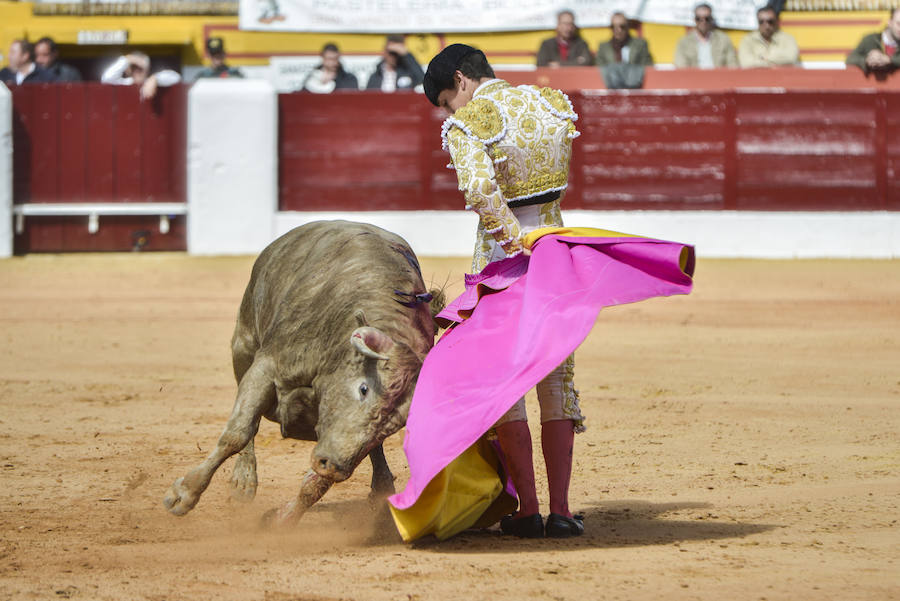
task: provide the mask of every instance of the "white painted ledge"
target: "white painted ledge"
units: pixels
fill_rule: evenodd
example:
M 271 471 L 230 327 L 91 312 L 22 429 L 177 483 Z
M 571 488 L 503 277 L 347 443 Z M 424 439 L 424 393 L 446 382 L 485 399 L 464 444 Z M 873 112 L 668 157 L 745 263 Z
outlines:
M 778 259 L 803 258 L 900 258 L 900 212 L 756 212 L 734 211 L 563 211 L 566 225 L 602 228 L 691 244 L 696 247 L 697 255 L 704 258 L 755 258 Z M 406 239 L 416 253 L 422 256 L 471 256 L 474 246 L 477 218 L 471 211 L 335 212 L 279 212 L 275 217 L 276 236 L 310 221 L 341 219 L 371 223 L 394 232 Z

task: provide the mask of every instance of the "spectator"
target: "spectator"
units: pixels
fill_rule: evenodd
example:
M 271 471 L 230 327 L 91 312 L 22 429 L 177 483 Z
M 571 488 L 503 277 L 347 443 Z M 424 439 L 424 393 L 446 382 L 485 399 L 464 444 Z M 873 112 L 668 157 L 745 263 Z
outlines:
M 622 12 L 617 12 L 612 15 L 611 22 L 612 37 L 609 41 L 599 45 L 595 62 L 599 66 L 605 66 L 620 63 L 643 66 L 653 66 L 653 60 L 646 41 L 640 38 L 630 36 L 628 20 Z
M 543 41 L 538 51 L 536 63 L 538 67 L 581 66 L 594 65 L 594 58 L 586 42 L 580 35 L 579 30 L 575 24 L 574 13 L 568 10 L 563 10 L 557 14 L 556 36 Z
M 404 35 L 389 35 L 386 40 L 382 59 L 377 65 L 375 71 L 370 77 L 367 83 L 366 89 L 379 89 L 384 92 L 393 92 L 399 89 L 413 89 L 422 84 L 424 77 L 424 73 L 420 65 L 408 50 L 405 44 Z
M 142 99 L 152 99 L 156 94 L 158 87 L 168 87 L 181 82 L 181 76 L 177 72 L 166 69 L 150 75 L 150 58 L 142 52 L 135 51 L 118 58 L 116 62 L 107 69 L 100 78 L 103 83 L 115 85 L 141 85 L 140 94 Z
M 845 62 L 849 65 L 854 65 L 862 69 L 864 73 L 868 74 L 872 72 L 885 74 L 890 73 L 900 68 L 900 27 L 900 6 L 891 10 L 889 22 L 885 30 L 880 33 L 874 33 L 864 36 L 859 44 L 848 56 Z
M 744 68 L 769 67 L 792 65 L 799 65 L 799 50 L 795 39 L 790 35 L 780 30 L 780 20 L 773 7 L 767 6 L 757 10 L 758 24 L 758 30 L 747 35 L 741 40 L 738 52 L 739 65 Z
M 53 39 L 48 37 L 43 37 L 36 42 L 34 46 L 35 50 L 35 62 L 49 74 L 55 82 L 63 82 L 82 81 L 81 73 L 75 68 L 69 65 L 59 62 L 59 55 L 57 45 Z
M 0 70 L 0 80 L 8 85 L 12 84 L 19 85 L 26 83 L 47 83 L 53 81 L 52 76 L 34 62 L 34 46 L 26 40 L 17 39 L 12 41 L 9 51 L 9 66 Z
M 676 68 L 697 67 L 705 69 L 723 67 L 738 67 L 737 52 L 727 34 L 717 29 L 710 4 L 703 3 L 697 5 L 694 10 L 696 27 L 680 39 L 676 48 L 674 62 Z
M 328 43 L 323 48 L 321 52 L 322 63 L 304 80 L 303 89 L 316 93 L 330 93 L 337 89 L 350 89 L 359 90 L 359 85 L 356 76 L 344 70 L 340 60 L 340 53 L 338 47 L 332 43 Z
M 195 81 L 201 78 L 244 78 L 240 70 L 228 66 L 225 61 L 226 59 L 223 40 L 219 37 L 210 37 L 206 43 L 206 48 L 210 58 L 211 66 L 205 68 L 198 72 L 193 81 Z

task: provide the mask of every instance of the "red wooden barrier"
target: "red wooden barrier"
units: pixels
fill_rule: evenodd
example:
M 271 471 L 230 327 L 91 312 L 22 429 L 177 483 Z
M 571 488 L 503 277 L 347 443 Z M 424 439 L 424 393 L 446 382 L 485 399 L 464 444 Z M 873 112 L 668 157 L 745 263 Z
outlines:
M 152 102 L 140 102 L 137 86 L 109 86 L 96 83 L 28 85 L 13 88 L 13 139 L 14 203 L 98 203 L 185 202 L 186 174 L 186 87 L 180 86 L 161 90 Z M 92 235 L 87 231 L 87 217 L 26 217 L 24 233 L 15 236 L 14 252 L 85 250 L 129 250 L 137 245 L 149 250 L 182 250 L 187 247 L 184 217 L 173 217 L 169 234 L 159 234 L 159 218 L 152 216 L 100 217 L 100 229 Z
M 853 67 L 842 69 L 807 69 L 791 67 L 747 69 L 734 68 L 710 69 L 646 69 L 643 88 L 649 90 L 691 90 L 724 92 L 739 89 L 779 88 L 793 90 L 833 90 L 837 89 L 850 90 L 866 89 L 900 90 L 900 75 L 895 74 L 886 78 L 865 75 L 860 69 Z M 597 67 L 579 67 L 549 68 L 545 67 L 523 71 L 498 71 L 497 76 L 506 80 L 514 85 L 533 84 L 567 90 L 606 89 L 601 72 Z
M 832 90 L 687 92 L 665 91 L 589 91 L 569 93 L 580 118 L 577 124 L 582 135 L 575 143 L 566 209 L 768 210 L 900 210 L 900 90 Z M 367 93 L 320 96 L 300 93 L 280 96 L 281 210 L 353 210 L 459 209 L 464 204 L 453 172 L 444 168 L 449 156 L 440 149 L 440 122 L 444 116 L 419 95 L 386 95 Z

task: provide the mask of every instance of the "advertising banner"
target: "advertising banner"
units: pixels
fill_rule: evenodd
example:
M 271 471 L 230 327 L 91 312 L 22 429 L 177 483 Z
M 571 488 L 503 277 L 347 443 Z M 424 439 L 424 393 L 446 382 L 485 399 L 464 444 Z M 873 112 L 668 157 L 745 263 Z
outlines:
M 611 13 L 622 11 L 630 18 L 649 23 L 693 26 L 693 9 L 698 0 L 576 0 L 565 2 L 533 0 L 240 0 L 240 28 L 245 30 L 346 33 L 428 33 L 485 32 L 555 29 L 556 15 L 562 9 L 573 10 L 579 27 L 604 27 L 609 25 Z M 710 2 L 719 27 L 750 30 L 756 28 L 756 9 L 765 4 L 765 0 L 730 0 L 721 3 Z

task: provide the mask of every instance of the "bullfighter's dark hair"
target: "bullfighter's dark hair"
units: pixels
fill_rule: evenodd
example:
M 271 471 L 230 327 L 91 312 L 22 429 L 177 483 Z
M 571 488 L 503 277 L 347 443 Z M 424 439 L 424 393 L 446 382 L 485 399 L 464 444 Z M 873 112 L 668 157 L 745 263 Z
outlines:
M 464 57 L 459 64 L 458 69 L 464 75 L 470 79 L 477 80 L 486 77 L 491 78 L 495 78 L 495 73 L 483 53 L 473 53 Z
M 482 51 L 468 45 L 456 43 L 446 47 L 431 60 L 426 70 L 423 82 L 424 91 L 426 96 L 433 105 L 440 106 L 438 98 L 442 91 L 455 89 L 456 85 L 454 77 L 457 70 L 461 71 L 465 76 L 474 79 L 479 79 L 483 77 L 494 77 L 494 73 Z M 466 72 L 461 68 L 464 60 L 477 53 L 481 58 L 474 58 L 471 62 L 467 61 Z

